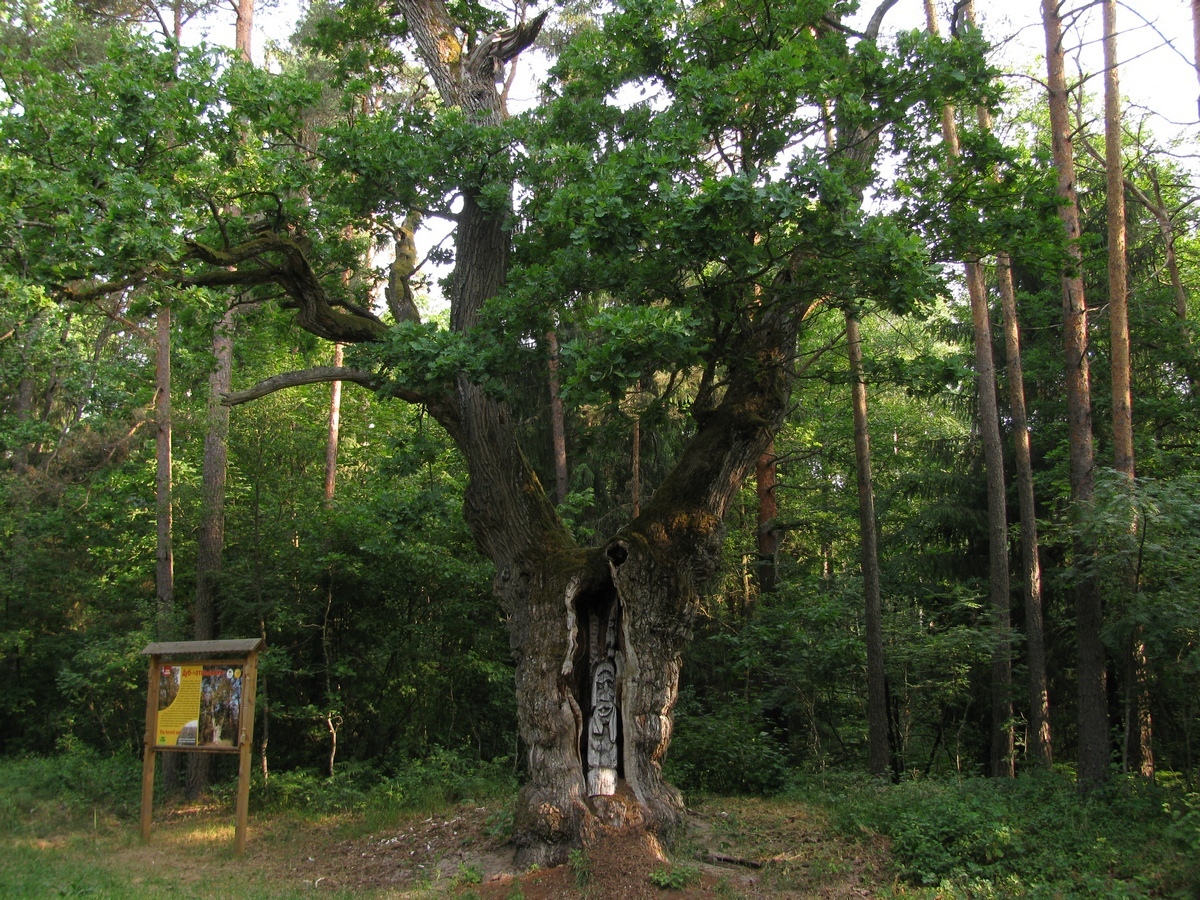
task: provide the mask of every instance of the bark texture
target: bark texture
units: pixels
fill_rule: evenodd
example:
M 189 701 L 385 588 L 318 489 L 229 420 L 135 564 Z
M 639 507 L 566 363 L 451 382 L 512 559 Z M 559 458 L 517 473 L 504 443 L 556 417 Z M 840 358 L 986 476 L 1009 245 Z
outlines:
M 1012 259 L 1008 253 L 999 252 L 996 261 L 996 279 L 1001 302 L 1013 436 L 1022 554 L 1022 588 L 1026 633 L 1026 658 L 1029 675 L 1029 732 L 1027 752 L 1040 767 L 1048 769 L 1052 764 L 1052 749 L 1044 638 L 1042 591 L 1038 531 L 1032 469 L 1030 432 L 1028 424 L 1016 296 L 1012 274 Z M 976 109 L 977 125 L 986 133 L 992 130 L 991 113 L 985 106 Z M 973 27 L 975 23 L 973 0 L 968 0 L 964 9 L 967 22 Z
M 984 451 L 987 491 L 989 548 L 989 591 L 996 641 L 991 664 L 991 770 L 994 777 L 1012 777 L 1015 773 L 1015 745 L 1012 721 L 1009 552 L 1003 448 L 1000 429 L 992 339 L 990 308 L 983 264 L 977 258 L 964 261 L 965 278 L 971 307 L 980 430 Z M 942 110 L 942 135 L 950 157 L 951 174 L 961 154 L 954 108 L 944 103 Z M 939 28 L 932 0 L 925 0 L 927 28 L 931 34 L 938 35 Z
M 872 471 L 871 466 L 867 400 L 859 324 L 848 310 L 846 314 L 847 342 L 851 375 L 861 550 L 861 562 L 864 585 L 868 694 L 869 771 L 873 777 L 887 777 L 890 767 L 890 753 L 887 716 L 886 679 L 882 630 L 882 606 L 878 558 Z
M 1105 79 L 1105 151 L 1110 337 L 1114 469 L 1125 476 L 1132 492 L 1136 472 L 1132 419 L 1132 390 L 1127 275 L 1125 185 L 1122 149 L 1122 127 L 1117 50 L 1116 0 L 1103 0 Z M 1141 628 L 1135 625 L 1128 637 L 1125 670 L 1125 757 L 1127 769 L 1137 769 L 1145 777 L 1153 777 L 1152 723 L 1149 705 L 1146 649 Z M 1130 601 L 1136 597 L 1138 585 L 1136 563 L 1130 559 L 1120 577 Z M 1129 531 L 1135 535 L 1139 528 L 1134 505 L 1130 503 Z
M 237 0 L 236 5 L 235 48 L 242 60 L 248 63 L 251 62 L 253 27 L 254 0 Z
M 757 578 L 759 590 L 766 593 L 775 591 L 778 579 L 778 563 L 780 544 L 780 532 L 778 524 L 777 475 L 777 459 L 773 440 L 757 461 L 755 478 L 758 506 L 756 539 L 757 547 Z
M 1022 590 L 1025 613 L 1026 654 L 1029 673 L 1029 753 L 1041 768 L 1049 769 L 1052 764 L 1052 743 L 1046 666 L 1039 542 L 1031 457 L 1031 444 L 1026 407 L 1017 310 L 1011 259 L 1007 254 L 999 254 L 997 262 L 997 273 L 1003 312 L 1011 413 L 1013 426 L 1022 555 Z
M 1077 513 L 1092 503 L 1094 476 L 1087 324 L 1088 313 L 1082 279 L 1082 252 L 1079 244 L 1080 228 L 1062 39 L 1062 23 L 1057 0 L 1042 0 L 1048 76 L 1048 98 L 1051 121 L 1052 150 L 1058 177 L 1060 212 L 1068 248 L 1070 269 L 1062 276 L 1066 395 L 1067 401 L 1070 478 L 1072 497 Z M 1077 543 L 1075 551 L 1080 574 L 1076 588 L 1076 624 L 1078 663 L 1078 716 L 1079 742 L 1077 776 L 1082 786 L 1091 786 L 1108 780 L 1109 751 L 1105 657 L 1101 634 L 1104 619 L 1102 599 L 1095 578 L 1083 570 L 1088 548 Z

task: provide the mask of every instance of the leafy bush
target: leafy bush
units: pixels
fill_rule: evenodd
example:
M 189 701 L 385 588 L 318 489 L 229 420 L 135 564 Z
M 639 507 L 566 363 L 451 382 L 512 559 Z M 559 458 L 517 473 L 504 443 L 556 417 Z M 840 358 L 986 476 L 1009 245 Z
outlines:
M 651 883 L 660 888 L 670 890 L 683 890 L 691 884 L 699 880 L 700 874 L 699 870 L 694 867 L 682 865 L 673 865 L 656 869 L 650 873 L 649 878 Z
M 426 759 L 412 761 L 391 775 L 384 775 L 369 765 L 348 763 L 338 767 L 331 778 L 310 770 L 299 770 L 274 774 L 265 785 L 259 782 L 256 794 L 267 808 L 303 810 L 319 814 L 356 811 L 374 807 L 385 807 L 398 810 L 431 808 L 470 799 L 476 800 L 503 794 L 516 789 L 509 760 L 477 761 L 443 749 L 437 749 Z
M 1171 823 L 1167 830 L 1171 837 L 1200 857 L 1200 793 L 1187 793 L 1173 801 L 1165 802 L 1163 806 L 1164 812 L 1171 817 Z
M 371 782 L 377 782 L 379 777 L 369 770 L 357 767 L 343 766 L 331 778 L 312 770 L 291 770 L 272 774 L 266 784 L 258 779 L 254 793 L 264 807 L 276 810 L 302 810 L 316 814 L 357 811 L 365 807 L 370 795 Z M 225 785 L 225 790 L 232 790 L 236 785 Z
M 785 752 L 764 721 L 746 705 L 735 703 L 722 707 L 719 715 L 700 715 L 686 695 L 682 694 L 675 722 L 675 731 L 666 765 L 666 776 L 684 789 L 726 794 L 768 794 L 779 791 L 788 781 L 789 769 Z
M 471 799 L 478 800 L 511 792 L 517 787 L 509 758 L 500 758 L 490 761 L 478 761 L 438 747 L 425 759 L 412 761 L 381 783 L 379 790 L 400 805 L 416 808 Z
M 1071 777 L 1036 773 L 1010 779 L 919 780 L 890 785 L 845 776 L 806 780 L 796 790 L 833 808 L 838 826 L 852 835 L 866 828 L 891 837 L 892 854 L 904 878 L 916 884 L 935 886 L 946 896 L 986 897 L 995 896 L 1136 896 L 1174 891 L 1195 883 L 1200 871 L 1187 841 L 1197 839 L 1198 808 L 1180 791 L 1130 778 L 1089 796 L 1080 796 Z
M 76 816 L 90 815 L 97 807 L 127 818 L 135 817 L 139 812 L 141 763 L 135 757 L 122 755 L 106 756 L 87 748 L 75 746 L 56 756 L 4 760 L 0 767 L 0 828 L 12 830 L 21 822 L 37 817 L 38 811 L 52 811 L 52 817 L 61 820 Z

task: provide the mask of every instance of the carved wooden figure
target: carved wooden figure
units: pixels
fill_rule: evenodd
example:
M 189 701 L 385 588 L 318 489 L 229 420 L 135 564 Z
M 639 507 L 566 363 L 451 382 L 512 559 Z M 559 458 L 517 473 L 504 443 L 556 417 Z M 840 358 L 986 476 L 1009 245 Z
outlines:
M 605 658 L 594 668 L 592 690 L 592 708 L 588 738 L 588 788 L 590 796 L 615 794 L 617 775 L 617 731 L 616 668 L 613 659 Z

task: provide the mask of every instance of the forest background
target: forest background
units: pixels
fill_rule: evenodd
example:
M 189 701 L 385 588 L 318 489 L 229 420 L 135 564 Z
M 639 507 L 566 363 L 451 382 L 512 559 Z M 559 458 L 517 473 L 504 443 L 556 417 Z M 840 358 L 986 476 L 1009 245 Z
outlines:
M 498 142 L 438 108 L 389 18 L 371 4 L 312 4 L 289 40 L 253 49 L 246 0 L 231 50 L 180 40 L 204 16 L 229 16 L 221 6 L 3 3 L 0 188 L 0 442 L 1 446 L 0 753 L 136 761 L 142 746 L 146 644 L 159 639 L 264 636 L 255 754 L 261 786 L 328 782 L 353 792 L 435 771 L 520 780 L 525 774 L 505 613 L 492 595 L 494 571 L 462 516 L 467 465 L 427 405 L 401 402 L 454 366 L 513 405 L 528 459 L 580 543 L 607 542 L 649 497 L 688 441 L 717 325 L 698 307 L 659 301 L 672 290 L 651 265 L 571 284 L 569 250 L 639 241 L 656 226 L 707 260 L 693 280 L 719 282 L 727 232 L 773 233 L 745 211 L 749 203 L 781 229 L 827 228 L 810 250 L 894 278 L 837 283 L 807 317 L 790 405 L 771 447 L 727 510 L 720 573 L 704 590 L 683 664 L 666 775 L 686 791 L 781 793 L 816 775 L 869 773 L 899 782 L 1048 772 L 1152 817 L 1164 847 L 1200 847 L 1200 488 L 1197 447 L 1195 120 L 1169 130 L 1151 107 L 1127 106 L 1106 138 L 1102 67 L 1070 72 L 1066 106 L 1079 235 L 1065 234 L 1045 60 L 1020 73 L 991 66 L 989 20 L 968 28 L 965 3 L 941 10 L 944 35 L 870 28 L 841 4 L 804 4 L 805 28 L 830 27 L 879 63 L 871 78 L 830 71 L 827 108 L 811 115 L 812 134 L 741 116 L 735 96 L 774 115 L 770 70 L 722 62 L 743 80 L 692 83 L 707 115 L 781 145 L 764 181 L 721 173 L 724 135 L 701 141 L 708 158 L 653 164 L 722 201 L 682 202 L 664 223 L 631 201 L 648 177 L 612 146 L 663 134 L 645 125 L 679 98 L 654 86 L 654 34 L 722 43 L 717 3 L 556 7 L 538 39 L 551 86 Z M 428 197 L 451 197 L 446 169 L 513 146 L 515 275 L 486 332 L 457 344 L 436 281 L 455 260 L 452 240 L 424 231 Z M 383 320 L 391 333 L 374 358 L 318 339 L 273 285 L 238 283 L 237 260 L 214 257 L 206 274 L 185 259 L 200 239 L 294 237 L 350 313 Z M 883 153 L 868 160 L 863 218 L 833 224 L 810 213 L 831 195 L 853 198 L 852 172 L 821 181 L 796 162 L 835 153 L 837 105 L 879 116 Z M 1072 280 L 1088 298 L 1076 355 L 1091 364 L 1084 432 L 1069 360 Z M 1099 42 L 1099 14 L 1063 7 L 1067 51 Z M 454 14 L 483 29 L 524 21 L 535 11 L 466 4 Z M 933 881 L 970 870 L 921 844 L 913 877 Z M 572 102 L 613 130 L 571 131 L 572 149 L 554 144 Z M 166 774 L 195 793 L 228 776 L 208 764 Z M 1114 327 L 1114 259 L 1124 261 L 1129 335 Z M 1195 58 L 1177 28 L 1139 57 Z M 1158 3 L 1122 6 L 1122 25 L 1146 35 Z M 872 827 L 929 832 L 880 802 Z M 770 4 L 742 4 L 732 14 L 739 29 L 771 17 Z M 317 373 L 278 392 L 253 388 L 286 370 Z M 1017 345 L 1005 337 L 1018 324 L 1023 410 L 1015 410 Z M 1080 449 L 1087 440 L 1094 486 L 1081 493 Z M 570 287 L 550 321 L 534 306 Z M 1123 228 L 1112 232 L 1114 182 L 1124 201 Z M 625 85 L 604 82 L 603 66 L 633 74 Z M 766 190 L 794 176 L 810 193 Z M 1028 435 L 1028 483 L 1022 480 L 1020 434 Z M 908 76 L 940 90 L 906 95 Z M 1007 271 L 1016 319 L 1002 306 Z M 583 171 L 597 180 L 570 195 Z

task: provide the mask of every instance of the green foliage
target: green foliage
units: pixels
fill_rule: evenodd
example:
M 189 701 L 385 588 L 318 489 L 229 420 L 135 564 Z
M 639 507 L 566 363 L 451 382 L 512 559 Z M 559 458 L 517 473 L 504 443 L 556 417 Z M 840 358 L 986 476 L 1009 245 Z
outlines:
M 1194 853 L 1200 854 L 1200 793 L 1189 792 L 1163 802 L 1163 810 L 1171 819 L 1167 831 L 1168 835 L 1186 849 Z
M 372 766 L 347 764 L 336 769 L 332 777 L 305 770 L 295 769 L 274 773 L 265 784 L 257 776 L 252 793 L 255 803 L 265 810 L 285 810 L 320 815 L 332 813 L 384 810 L 396 811 L 437 809 L 460 802 L 478 802 L 511 794 L 515 785 L 510 761 L 502 759 L 489 763 L 482 763 L 445 750 L 437 750 L 427 758 L 409 760 L 398 770 L 387 776 Z M 223 790 L 232 791 L 235 785 L 230 784 Z
M 1070 778 L 1033 773 L 1011 781 L 978 779 L 909 781 L 890 786 L 840 778 L 806 781 L 800 792 L 831 804 L 840 827 L 850 834 L 865 826 L 890 837 L 893 854 L 904 876 L 915 884 L 935 886 L 953 896 L 1137 896 L 1182 890 L 1200 874 L 1182 836 L 1173 830 L 1173 811 L 1188 808 L 1189 796 L 1181 791 L 1132 779 L 1119 782 L 1106 792 L 1081 797 Z
M 590 884 L 592 877 L 590 860 L 585 849 L 575 848 L 568 853 L 568 865 L 571 869 L 575 886 L 583 890 Z
M 698 333 L 700 324 L 687 309 L 665 309 L 654 307 L 620 306 L 602 308 L 583 326 L 588 338 L 573 339 L 562 345 L 562 357 L 568 368 L 562 391 L 564 400 L 578 404 L 611 401 L 623 396 L 643 379 L 655 372 L 688 369 L 699 360 Z
M 56 755 L 5 759 L 0 767 L 0 830 L 11 833 L 60 827 L 71 822 L 91 820 L 97 808 L 132 821 L 138 815 L 142 762 L 131 754 L 104 755 L 75 742 Z
M 680 702 L 676 709 L 675 733 L 666 767 L 667 776 L 685 789 L 713 793 L 772 793 L 782 788 L 789 777 L 788 757 L 764 720 L 751 708 L 735 700 L 715 705 L 714 713 L 704 714 L 688 694 L 681 692 Z
M 455 881 L 459 884 L 480 884 L 483 880 L 483 871 L 478 867 L 462 862 L 459 866 L 455 876 Z
M 648 877 L 651 883 L 659 888 L 669 890 L 684 890 L 700 879 L 700 871 L 695 867 L 683 865 L 672 865 L 655 869 Z

